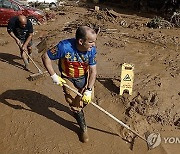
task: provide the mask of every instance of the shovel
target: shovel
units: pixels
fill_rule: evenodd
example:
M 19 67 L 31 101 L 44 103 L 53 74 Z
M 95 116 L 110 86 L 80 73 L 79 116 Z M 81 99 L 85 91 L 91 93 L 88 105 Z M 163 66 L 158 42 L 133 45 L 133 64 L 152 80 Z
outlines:
M 43 74 L 45 74 L 49 71 L 42 72 L 42 71 L 37 65 L 31 57 L 31 55 L 30 57 L 26 50 L 24 50 L 25 53 L 32 62 L 37 69 L 38 69 L 38 73 L 33 74 L 29 76 L 29 79 L 32 81 L 37 79 L 43 76 L 45 75 Z
M 131 129 L 131 128 L 121 121 L 105 110 L 96 104 L 92 102 L 91 103 L 91 104 L 107 115 L 117 122 L 124 127 L 130 131 L 137 136 L 143 140 L 147 143 L 149 149 L 156 148 L 154 147 L 153 147 L 151 142 L 150 141 L 145 139 L 144 137 L 140 135 L 135 131 Z M 68 88 L 81 97 L 82 97 L 82 94 L 77 91 L 68 85 L 66 84 L 62 85 Z

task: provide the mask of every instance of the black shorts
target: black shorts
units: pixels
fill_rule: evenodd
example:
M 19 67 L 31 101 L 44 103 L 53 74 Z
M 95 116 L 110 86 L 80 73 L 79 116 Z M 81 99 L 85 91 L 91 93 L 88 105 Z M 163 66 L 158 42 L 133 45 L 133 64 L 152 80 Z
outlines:
M 83 89 L 86 85 L 87 84 L 87 80 L 88 74 L 86 74 L 82 76 L 77 78 L 70 78 L 66 77 L 63 75 L 61 75 L 62 78 L 66 78 L 73 83 L 75 87 L 79 89 Z

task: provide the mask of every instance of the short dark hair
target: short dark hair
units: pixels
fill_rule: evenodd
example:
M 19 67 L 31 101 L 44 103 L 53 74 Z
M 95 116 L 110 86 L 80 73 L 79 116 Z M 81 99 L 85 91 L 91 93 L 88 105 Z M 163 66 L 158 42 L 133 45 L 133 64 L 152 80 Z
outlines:
M 94 30 L 91 28 L 87 26 L 82 26 L 78 27 L 78 29 L 76 31 L 76 40 L 77 40 L 81 39 L 86 40 L 87 31 L 88 32 L 89 32 L 93 34 L 96 34 Z
M 81 26 L 77 28 L 79 29 L 76 30 L 76 40 L 82 39 L 86 39 L 86 30 L 85 26 Z

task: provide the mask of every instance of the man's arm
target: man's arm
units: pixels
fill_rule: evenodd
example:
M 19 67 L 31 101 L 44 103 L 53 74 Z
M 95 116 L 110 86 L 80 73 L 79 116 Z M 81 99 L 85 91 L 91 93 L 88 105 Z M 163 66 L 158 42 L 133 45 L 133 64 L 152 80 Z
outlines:
M 29 33 L 29 35 L 25 42 L 22 46 L 22 50 L 27 50 L 27 47 L 32 38 L 33 34 L 34 33 Z
M 22 43 L 21 42 L 15 35 L 13 31 L 14 30 L 15 22 L 14 18 L 11 18 L 9 22 L 8 21 L 7 31 L 9 34 L 16 42 L 20 49 L 22 47 Z
M 92 90 L 89 89 L 93 89 L 92 88 L 95 82 L 97 72 L 96 67 L 96 65 L 92 65 L 90 66 L 89 67 L 89 77 L 88 84 L 87 88 L 83 94 L 82 99 L 82 100 L 85 104 L 89 104 L 91 102 L 92 96 Z
M 33 35 L 33 33 L 30 33 L 28 37 L 23 45 L 23 49 L 26 48 L 27 48 L 27 46 L 31 40 Z
M 54 83 L 58 85 L 63 86 L 64 83 L 65 85 L 66 81 L 56 74 L 53 68 L 51 60 L 48 55 L 47 52 L 42 55 L 42 60 L 44 65 L 48 71 Z
M 20 49 L 22 46 L 22 44 L 20 40 L 16 37 L 12 31 L 8 31 L 9 35 L 14 39 L 19 47 Z
M 51 60 L 48 55 L 46 51 L 42 56 L 42 60 L 45 67 L 49 73 L 50 75 L 51 76 L 55 74 L 55 72 L 53 68 Z
M 27 27 L 29 36 L 28 37 L 24 43 L 22 47 L 23 50 L 26 50 L 28 45 L 32 38 L 33 34 L 33 26 L 30 20 L 27 20 Z
M 9 35 L 13 38 L 16 40 L 14 41 L 19 40 L 14 34 L 12 31 L 8 31 Z
M 97 71 L 96 66 L 97 65 L 91 65 L 93 66 L 89 66 L 89 75 L 88 86 L 86 87 L 91 88 L 92 88 L 95 82 L 96 78 Z

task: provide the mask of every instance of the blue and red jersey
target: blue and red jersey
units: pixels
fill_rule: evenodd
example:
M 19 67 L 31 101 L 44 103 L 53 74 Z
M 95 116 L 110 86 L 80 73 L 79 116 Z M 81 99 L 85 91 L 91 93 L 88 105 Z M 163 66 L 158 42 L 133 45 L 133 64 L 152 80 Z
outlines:
M 94 47 L 90 50 L 92 51 L 81 52 L 77 50 L 76 45 L 76 39 L 74 38 L 70 39 L 69 39 L 61 41 L 53 48 L 47 52 L 48 55 L 51 60 L 55 60 L 59 59 L 59 69 L 62 74 L 67 77 L 73 78 L 77 78 L 84 75 L 88 72 L 89 66 L 96 65 L 96 59 L 95 61 L 96 52 L 96 48 Z

